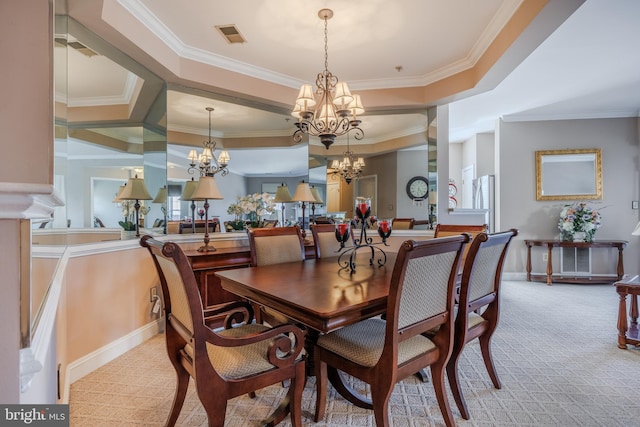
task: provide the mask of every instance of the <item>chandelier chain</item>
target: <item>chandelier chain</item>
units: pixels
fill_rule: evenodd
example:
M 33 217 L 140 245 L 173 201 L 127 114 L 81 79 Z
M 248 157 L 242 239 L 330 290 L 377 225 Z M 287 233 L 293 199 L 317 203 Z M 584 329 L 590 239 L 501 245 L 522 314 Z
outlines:
M 325 15 L 324 22 L 324 34 L 325 54 L 325 72 L 329 73 L 328 72 L 328 20 L 326 16 Z

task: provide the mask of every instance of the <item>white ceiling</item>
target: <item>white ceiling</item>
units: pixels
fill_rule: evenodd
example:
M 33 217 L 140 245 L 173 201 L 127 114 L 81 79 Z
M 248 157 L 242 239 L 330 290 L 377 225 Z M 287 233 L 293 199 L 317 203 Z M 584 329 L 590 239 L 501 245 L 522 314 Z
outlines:
M 107 15 L 113 3 L 125 9 L 147 30 L 179 56 L 293 88 L 304 82 L 312 82 L 323 67 L 323 23 L 317 16 L 318 8 L 331 7 L 336 15 L 328 23 L 329 69 L 349 84 L 353 91 L 372 89 L 410 87 L 429 83 L 472 66 L 521 3 L 515 0 L 405 0 L 401 2 L 370 0 L 302 2 L 298 0 L 212 2 L 208 0 L 191 0 L 187 7 L 177 7 L 172 0 L 102 0 L 103 8 L 97 15 Z M 587 0 L 492 90 L 450 103 L 449 142 L 461 142 L 477 133 L 494 131 L 496 120 L 535 120 L 638 116 L 640 112 L 640 56 L 636 45 L 640 37 L 640 0 Z M 254 109 L 215 99 L 171 91 L 168 104 L 168 129 L 206 135 L 208 119 L 205 106 L 214 106 L 212 136 L 217 137 L 278 136 L 291 134 L 294 128 L 288 115 Z M 362 126 L 370 143 L 416 132 L 427 127 L 422 114 L 385 115 L 364 115 Z M 131 96 L 132 79 L 130 75 L 119 84 L 105 80 L 99 90 L 112 87 L 112 94 L 94 93 L 86 86 L 84 94 L 74 93 L 76 102 Z M 213 26 L 235 24 L 248 42 L 244 44 L 227 44 Z M 282 160 L 276 149 L 267 154 L 252 150 L 235 157 L 256 155 L 252 162 L 274 165 Z M 79 68 L 81 75 L 96 74 L 95 69 Z M 83 17 L 81 9 L 78 18 L 90 27 L 90 18 Z M 88 68 L 93 58 L 80 58 Z M 70 15 L 74 15 L 74 1 L 70 0 Z M 582 0 L 562 0 L 577 4 Z M 93 6 L 78 2 L 85 9 Z

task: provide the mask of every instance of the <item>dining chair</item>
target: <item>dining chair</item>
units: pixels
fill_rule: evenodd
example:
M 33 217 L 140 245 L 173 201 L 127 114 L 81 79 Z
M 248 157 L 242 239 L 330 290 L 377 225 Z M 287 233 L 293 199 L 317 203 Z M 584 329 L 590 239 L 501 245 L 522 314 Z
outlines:
M 332 258 L 340 255 L 340 244 L 337 240 L 335 234 L 336 224 L 320 224 L 316 223 L 310 225 L 314 243 L 315 255 L 316 258 Z M 345 246 L 349 246 L 349 242 L 345 242 Z
M 499 293 L 504 261 L 512 238 L 519 233 L 515 228 L 511 230 L 492 234 L 480 233 L 474 238 L 469 246 L 469 252 L 463 268 L 455 326 L 453 351 L 447 366 L 447 374 L 451 390 L 460 413 L 464 419 L 469 419 L 469 414 L 466 403 L 461 390 L 458 372 L 458 362 L 465 345 L 474 339 L 478 338 L 483 359 L 486 368 L 495 388 L 500 389 L 501 385 L 491 356 L 491 339 L 498 324 L 499 316 Z
M 445 372 L 453 344 L 454 296 L 456 274 L 462 251 L 469 239 L 468 234 L 440 239 L 433 239 L 419 242 L 407 240 L 401 245 L 393 269 L 387 302 L 386 319 L 370 318 L 320 336 L 314 346 L 314 356 L 316 379 L 316 423 L 324 417 L 326 402 L 328 373 L 336 379 L 335 371 L 341 371 L 361 380 L 370 385 L 371 401 L 351 397 L 350 401 L 365 408 L 373 409 L 377 427 L 388 426 L 389 400 L 395 384 L 401 380 L 428 366 L 431 370 L 433 385 L 439 406 L 447 426 L 453 426 L 454 422 L 445 387 Z M 433 339 L 422 335 L 435 328 L 439 328 Z
M 414 225 L 414 218 L 393 218 L 392 223 L 392 229 L 398 230 L 403 229 L 413 229 Z
M 255 267 L 259 266 L 292 262 L 297 261 L 301 262 L 305 260 L 304 242 L 299 225 L 295 225 L 289 227 L 267 228 L 252 228 L 248 229 L 248 233 L 251 259 L 251 265 Z M 262 322 L 266 322 L 272 325 L 291 323 L 290 319 L 275 310 L 264 306 L 259 308 L 258 321 Z
M 166 425 L 171 426 L 175 425 L 184 402 L 190 379 L 193 378 L 198 396 L 207 414 L 209 426 L 223 426 L 228 400 L 247 393 L 254 397 L 256 390 L 290 379 L 288 408 L 293 426 L 301 426 L 301 402 L 305 379 L 305 358 L 302 352 L 306 332 L 293 325 L 287 325 L 271 328 L 253 322 L 253 308 L 248 302 L 236 301 L 204 310 L 194 273 L 188 260 L 181 248 L 173 242 L 162 243 L 147 235 L 141 238 L 140 245 L 149 249 L 161 283 L 165 314 L 165 336 L 168 355 L 177 375 L 176 391 Z M 213 330 L 206 325 L 207 319 L 224 319 L 224 328 Z

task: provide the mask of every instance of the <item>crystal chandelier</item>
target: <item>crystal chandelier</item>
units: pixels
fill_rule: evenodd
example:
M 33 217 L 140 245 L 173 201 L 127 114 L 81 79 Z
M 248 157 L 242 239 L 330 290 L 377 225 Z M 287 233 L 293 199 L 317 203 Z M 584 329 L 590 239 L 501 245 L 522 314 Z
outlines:
M 349 148 L 349 138 L 347 134 L 347 151 L 344 152 L 342 161 L 337 160 L 333 160 L 331 167 L 332 171 L 332 178 L 335 180 L 342 178 L 347 184 L 351 183 L 353 179 L 359 179 L 363 174 L 365 163 L 362 157 L 356 158 L 353 152 Z
M 211 113 L 215 109 L 211 107 L 204 108 L 209 112 L 209 129 L 208 140 L 203 142 L 204 150 L 199 156 L 194 149 L 190 150 L 188 157 L 190 164 L 188 171 L 192 175 L 195 171 L 199 171 L 200 176 L 213 176 L 218 173 L 221 173 L 221 177 L 227 175 L 229 172 L 227 168 L 230 158 L 229 153 L 225 150 L 221 150 L 219 157 L 216 159 L 215 155 L 216 143 L 211 137 Z
M 333 17 L 333 11 L 329 9 L 321 9 L 317 14 L 324 22 L 325 70 L 317 75 L 316 82 L 317 88 L 315 92 L 319 97 L 319 103 L 315 99 L 312 86 L 308 84 L 302 85 L 292 113 L 299 120 L 295 124 L 298 129 L 293 133 L 294 142 L 301 142 L 304 134 L 318 137 L 327 149 L 335 142 L 335 138 L 349 132 L 354 131 L 354 137 L 359 140 L 364 137 L 364 132 L 359 127 L 361 121 L 356 117 L 365 112 L 359 95 L 352 95 L 346 82 L 339 82 L 337 77 L 328 70 L 327 21 Z

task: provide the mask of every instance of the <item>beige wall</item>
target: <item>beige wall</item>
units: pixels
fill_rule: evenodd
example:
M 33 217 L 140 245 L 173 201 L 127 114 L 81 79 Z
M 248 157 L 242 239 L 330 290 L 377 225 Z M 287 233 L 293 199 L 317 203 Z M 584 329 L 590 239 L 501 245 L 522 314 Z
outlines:
M 151 304 L 149 298 L 149 289 L 153 286 L 159 286 L 159 280 L 151 259 L 146 249 L 137 248 L 129 250 L 92 255 L 70 259 L 66 275 L 66 319 L 67 343 L 60 343 L 66 346 L 68 361 L 74 361 L 132 332 L 153 320 L 150 316 Z

